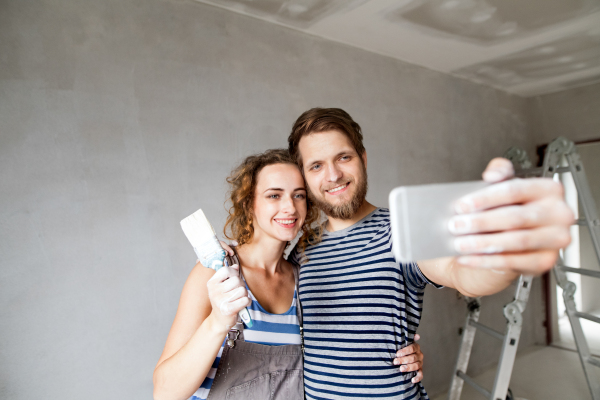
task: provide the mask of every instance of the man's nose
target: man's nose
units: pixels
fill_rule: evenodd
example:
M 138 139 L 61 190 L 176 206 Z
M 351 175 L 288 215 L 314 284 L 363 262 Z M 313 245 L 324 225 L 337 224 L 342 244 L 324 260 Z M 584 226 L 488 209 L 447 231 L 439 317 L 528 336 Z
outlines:
M 342 176 L 342 172 L 341 171 L 335 163 L 333 163 L 329 165 L 327 169 L 328 173 L 327 179 L 331 182 L 335 182 L 339 180 Z

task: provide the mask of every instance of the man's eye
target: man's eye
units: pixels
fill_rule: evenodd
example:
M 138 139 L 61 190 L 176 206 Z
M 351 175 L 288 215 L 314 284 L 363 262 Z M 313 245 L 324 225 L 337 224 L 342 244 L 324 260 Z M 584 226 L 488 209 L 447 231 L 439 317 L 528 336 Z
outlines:
M 315 165 L 314 165 L 309 169 L 312 170 L 316 170 L 320 169 L 321 165 L 317 164 Z
M 345 161 L 350 159 L 350 156 L 343 156 L 339 159 Z

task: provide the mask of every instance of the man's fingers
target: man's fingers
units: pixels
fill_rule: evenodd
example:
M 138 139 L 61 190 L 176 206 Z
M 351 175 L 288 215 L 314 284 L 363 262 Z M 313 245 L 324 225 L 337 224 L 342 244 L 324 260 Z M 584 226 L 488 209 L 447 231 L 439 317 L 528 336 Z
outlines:
M 512 178 L 514 175 L 514 168 L 512 164 L 508 159 L 504 158 L 495 158 L 489 162 L 482 176 L 485 181 L 488 182 L 493 183 Z
M 419 370 L 411 380 L 412 383 L 417 383 L 423 380 L 423 374 L 422 370 Z
M 508 253 L 500 255 L 476 255 L 462 256 L 457 259 L 457 263 L 467 266 L 478 268 L 485 268 L 492 269 L 500 273 L 504 270 L 509 270 L 525 274 L 530 274 L 539 275 L 547 271 L 553 267 L 558 257 L 558 250 L 539 250 L 520 253 Z
M 459 237 L 454 240 L 454 246 L 457 252 L 464 255 L 475 254 L 511 253 L 547 249 L 560 249 L 565 247 L 570 243 L 571 239 L 569 228 L 565 226 L 547 226 L 542 228 L 508 231 L 499 233 L 479 235 L 472 235 Z
M 554 197 L 562 200 L 563 188 L 561 184 L 549 178 L 532 178 L 530 179 L 513 179 L 492 185 L 469 194 L 458 200 L 455 204 L 455 211 L 459 214 L 470 213 L 507 205 L 527 203 L 541 198 Z
M 412 363 L 408 363 L 404 365 L 401 365 L 401 367 L 399 369 L 400 372 L 412 372 L 417 371 L 422 368 L 422 363 L 419 361 Z
M 420 345 L 416 343 L 407 346 L 397 351 L 396 355 L 397 357 L 401 357 L 420 352 Z
M 496 232 L 509 230 L 535 228 L 542 226 L 556 225 L 568 227 L 574 222 L 574 217 L 573 213 L 563 201 L 551 198 L 538 201 L 523 205 L 506 206 L 483 212 L 453 216 L 449 221 L 448 228 L 454 235 L 462 235 L 476 233 Z

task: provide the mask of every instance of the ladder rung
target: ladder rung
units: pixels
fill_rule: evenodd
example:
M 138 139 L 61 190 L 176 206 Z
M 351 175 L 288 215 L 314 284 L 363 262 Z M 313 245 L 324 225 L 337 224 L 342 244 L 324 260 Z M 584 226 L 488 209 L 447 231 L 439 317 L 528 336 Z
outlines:
M 504 340 L 504 335 L 490 328 L 475 321 L 471 320 L 469 322 L 470 326 L 471 325 L 487 334 L 500 340 Z
M 600 220 L 596 219 L 594 221 L 593 219 L 591 224 L 584 218 L 580 218 L 575 221 L 575 224 L 581 226 L 586 226 L 591 225 L 592 227 L 596 226 L 600 226 Z
M 534 168 L 517 170 L 515 171 L 515 175 L 519 177 L 530 176 L 541 176 L 543 172 L 543 167 L 538 167 Z M 553 173 L 566 173 L 570 172 L 570 171 L 569 167 L 559 167 L 557 168 L 553 168 Z
M 590 314 L 579 312 L 577 312 L 574 314 L 578 317 L 582 318 L 598 323 L 600 323 L 600 318 Z
M 589 356 L 587 360 L 587 362 L 597 367 L 600 367 L 600 359 L 597 358 L 593 356 Z
M 557 265 L 558 268 L 562 270 L 562 271 L 575 273 L 592 277 L 599 278 L 600 278 L 600 271 L 595 271 L 586 269 L 567 267 L 568 266 Z
M 491 393 L 487 390 L 474 381 L 473 379 L 461 371 L 457 371 L 457 376 L 464 380 L 463 381 L 471 386 L 485 396 L 486 398 L 490 398 Z

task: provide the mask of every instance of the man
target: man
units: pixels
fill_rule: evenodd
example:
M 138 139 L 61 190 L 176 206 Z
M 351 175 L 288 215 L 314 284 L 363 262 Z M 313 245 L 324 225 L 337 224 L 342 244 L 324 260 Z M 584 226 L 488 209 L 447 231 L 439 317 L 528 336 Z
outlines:
M 392 256 L 389 211 L 366 202 L 367 184 L 367 153 L 363 146 L 360 126 L 343 110 L 315 108 L 303 113 L 296 122 L 288 139 L 290 153 L 296 160 L 306 180 L 309 197 L 327 216 L 320 242 L 307 248 L 305 254 L 292 253 L 291 257 L 301 264 L 300 299 L 304 313 L 304 335 L 305 349 L 304 378 L 306 397 L 310 399 L 354 398 L 428 398 L 422 385 L 411 382 L 412 374 L 396 367 L 398 349 L 412 342 L 420 321 L 422 300 L 426 283 L 454 288 L 467 296 L 482 296 L 502 291 L 521 273 L 540 274 L 552 268 L 559 250 L 570 242 L 569 227 L 574 217 L 562 198 L 562 185 L 547 179 L 511 180 L 499 183 L 462 199 L 456 206 L 458 215 L 449 223 L 452 232 L 463 236 L 456 239 L 455 246 L 463 256 L 404 264 L 397 263 Z M 482 176 L 489 182 L 499 182 L 512 177 L 514 172 L 508 159 L 493 159 Z

